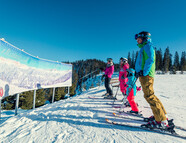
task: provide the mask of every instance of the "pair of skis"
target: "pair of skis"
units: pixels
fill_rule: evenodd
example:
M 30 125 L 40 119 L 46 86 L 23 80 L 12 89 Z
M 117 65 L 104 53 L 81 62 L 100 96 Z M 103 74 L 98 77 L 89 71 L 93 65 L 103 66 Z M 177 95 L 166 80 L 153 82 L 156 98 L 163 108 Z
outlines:
M 182 135 L 176 133 L 174 130 L 171 132 L 164 129 L 154 128 L 147 128 L 136 125 L 130 125 L 123 122 L 118 122 L 107 119 L 105 119 L 107 123 L 111 124 L 116 125 L 127 127 L 133 128 L 140 129 L 148 131 L 162 134 L 171 136 L 176 137 L 183 139 L 186 139 L 186 136 L 182 136 Z M 132 118 L 125 116 L 123 116 L 119 114 L 113 113 L 114 116 L 117 117 L 131 120 L 141 122 L 139 123 L 144 123 L 142 122 L 146 123 L 145 119 L 143 116 L 133 115 L 138 117 L 142 119 L 135 119 L 131 117 Z M 178 126 L 175 126 L 175 129 L 179 129 L 183 131 L 186 131 L 186 129 L 183 128 Z M 130 112 L 130 114 L 126 112 L 123 113 L 130 115 L 132 114 Z
M 155 128 L 147 128 L 136 125 L 130 125 L 123 122 L 118 122 L 107 119 L 105 119 L 107 123 L 115 125 L 123 126 L 124 127 L 128 127 L 132 128 L 145 130 L 148 131 L 162 134 L 171 136 L 179 138 L 184 139 L 186 140 L 186 136 L 181 135 L 176 133 L 175 131 L 171 132 L 163 129 Z M 136 119 L 131 117 L 125 116 L 124 116 L 120 114 L 113 113 L 114 116 L 117 117 L 131 120 L 141 122 L 139 123 L 144 123 L 148 122 L 144 120 L 147 119 L 141 115 L 143 114 L 134 114 L 123 111 L 124 112 L 120 112 L 118 113 L 123 113 L 129 115 L 141 118 L 142 119 Z M 178 129 L 184 131 L 186 131 L 186 129 L 178 126 L 173 127 L 176 129 Z M 89 97 L 87 98 L 94 99 L 102 99 L 104 98 L 93 97 Z
M 137 119 L 128 117 L 120 114 L 113 113 L 114 116 L 117 117 L 125 119 L 127 119 L 135 121 L 144 122 L 148 122 L 149 121 L 148 118 L 142 117 L 144 116 L 133 115 L 129 113 L 125 112 L 122 113 L 134 116 L 141 118 L 142 119 Z M 179 129 L 183 131 L 186 131 L 186 129 L 182 127 L 178 126 L 175 125 L 175 129 Z

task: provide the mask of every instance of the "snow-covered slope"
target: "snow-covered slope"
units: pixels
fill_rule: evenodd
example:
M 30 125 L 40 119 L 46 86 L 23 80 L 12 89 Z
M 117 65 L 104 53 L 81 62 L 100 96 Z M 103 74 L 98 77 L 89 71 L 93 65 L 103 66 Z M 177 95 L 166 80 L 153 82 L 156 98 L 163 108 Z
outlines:
M 154 142 L 166 143 L 179 142 L 181 143 L 186 142 L 186 140 L 181 139 L 138 129 L 126 128 L 121 126 L 111 125 L 105 122 L 105 118 L 115 120 L 119 120 L 125 122 L 129 122 L 129 120 L 119 119 L 113 118 L 112 112 L 119 110 L 106 103 L 112 103 L 112 101 L 110 100 L 101 99 L 101 95 L 105 93 L 105 90 L 103 86 L 100 86 L 83 93 L 82 95 L 71 98 L 38 108 L 27 112 L 21 113 L 17 116 L 12 117 L 6 120 L 2 120 L 0 126 L 0 142 L 5 143 L 10 143 L 8 142 L 17 143 L 52 143 L 50 142 L 65 143 L 121 143 Z M 186 99 L 186 91 L 185 87 L 186 83 L 186 75 L 157 75 L 155 78 L 155 93 L 163 103 L 168 113 L 169 118 L 173 118 L 176 125 L 182 126 L 186 129 L 186 107 L 185 103 Z M 143 112 L 144 116 L 151 116 L 151 111 L 148 105 L 144 99 L 142 91 L 137 93 L 136 100 L 140 106 L 139 107 Z M 120 100 L 122 97 L 120 91 L 118 97 Z M 88 98 L 89 96 L 98 98 L 92 99 Z M 116 103 L 117 104 L 121 103 L 118 100 Z M 5 118 L 3 113 L 2 118 Z M 116 90 L 115 88 L 114 92 L 115 94 Z M 139 82 L 136 84 L 139 85 Z

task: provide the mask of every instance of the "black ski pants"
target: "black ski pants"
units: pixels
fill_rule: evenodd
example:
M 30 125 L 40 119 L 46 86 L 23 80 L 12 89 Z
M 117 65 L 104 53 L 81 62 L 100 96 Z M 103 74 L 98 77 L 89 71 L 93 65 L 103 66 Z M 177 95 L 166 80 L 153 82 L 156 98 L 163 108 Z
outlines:
M 111 78 L 108 78 L 106 75 L 105 80 L 105 84 L 106 92 L 110 94 L 108 95 L 113 95 L 113 93 L 109 85 L 111 80 Z

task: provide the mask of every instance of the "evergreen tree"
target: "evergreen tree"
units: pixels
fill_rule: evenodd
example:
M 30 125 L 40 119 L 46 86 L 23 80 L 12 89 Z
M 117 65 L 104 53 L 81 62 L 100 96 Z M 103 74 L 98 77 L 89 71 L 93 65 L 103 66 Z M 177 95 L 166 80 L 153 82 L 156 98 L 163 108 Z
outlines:
M 186 52 L 182 52 L 180 64 L 180 67 L 181 71 L 186 71 Z
M 74 71 L 73 70 L 72 79 L 72 86 L 70 88 L 70 96 L 72 96 L 76 94 L 76 88 L 78 80 L 78 76 L 76 72 Z
M 159 63 L 158 60 L 159 60 L 158 55 L 158 51 L 156 47 L 155 48 L 156 61 L 155 63 L 156 65 L 155 64 L 156 70 L 158 70 Z
M 169 47 L 167 47 L 164 54 L 163 63 L 163 70 L 166 74 L 169 70 L 170 60 L 170 54 Z
M 59 87 L 55 89 L 55 95 L 54 100 L 57 101 L 58 101 L 65 98 L 65 96 L 67 93 L 65 87 Z
M 135 57 L 135 64 L 137 59 L 138 53 L 138 52 L 137 50 Z
M 19 101 L 19 107 L 21 107 L 21 109 L 32 109 L 33 107 L 33 101 L 34 91 L 26 91 L 28 92 L 24 92 L 20 94 Z
M 176 74 L 176 68 L 174 64 L 172 67 L 172 71 L 171 72 L 172 74 Z
M 22 109 L 32 109 L 33 107 L 33 103 L 34 91 L 26 91 L 28 92 L 24 92 L 20 94 L 19 103 L 19 107 Z M 45 104 L 45 103 L 47 99 L 46 97 L 45 99 L 45 95 L 46 91 L 45 89 L 40 89 L 36 91 L 36 96 L 35 107 L 39 107 Z
M 45 97 L 46 101 L 50 101 L 48 102 L 52 103 L 52 98 L 53 92 L 53 88 L 47 88 L 49 89 L 45 89 Z
M 2 109 L 9 110 L 15 109 L 15 107 L 16 95 L 12 95 L 14 96 L 9 96 L 4 98 L 2 101 L 2 106 L 3 104 Z
M 156 70 L 162 70 L 163 68 L 163 60 L 161 47 L 160 49 L 156 51 Z
M 169 65 L 169 71 L 173 70 L 172 69 L 173 64 L 172 63 L 172 54 L 170 54 L 169 57 L 169 62 L 170 60 Z
M 135 67 L 135 55 L 133 50 L 131 62 L 131 66 L 130 67 L 134 69 Z
M 128 63 L 131 67 L 132 63 L 131 56 L 130 57 L 130 52 L 128 52 L 128 59 L 127 57 L 128 61 Z
M 45 104 L 46 100 L 45 95 L 46 91 L 43 89 L 38 89 L 36 92 L 36 98 L 35 107 L 39 107 Z

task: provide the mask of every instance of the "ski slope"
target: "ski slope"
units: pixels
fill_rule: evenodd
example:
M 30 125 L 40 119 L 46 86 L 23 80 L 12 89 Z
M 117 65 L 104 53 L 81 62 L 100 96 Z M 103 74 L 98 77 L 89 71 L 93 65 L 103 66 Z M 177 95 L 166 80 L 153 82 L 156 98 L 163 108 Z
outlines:
M 61 101 L 56 102 L 52 104 L 46 105 L 36 109 L 21 113 L 17 116 L 6 119 L 7 117 L 6 110 L 2 114 L 2 119 L 0 122 L 0 143 L 5 143 L 73 143 L 141 143 L 157 142 L 164 143 L 184 143 L 186 140 L 181 139 L 147 131 L 114 125 L 111 125 L 105 122 L 105 118 L 121 121 L 132 124 L 137 124 L 126 119 L 120 119 L 113 116 L 112 113 L 118 109 L 107 103 L 112 103 L 111 100 L 102 99 L 101 95 L 105 93 L 105 89 L 103 85 L 89 90 L 78 96 Z M 186 103 L 185 105 L 186 97 L 186 75 L 156 75 L 155 78 L 155 86 L 154 84 L 155 93 L 162 102 L 168 114 L 168 118 L 173 118 L 176 125 L 186 127 Z M 152 113 L 146 101 L 144 100 L 142 91 L 137 93 L 136 100 L 144 116 L 150 116 Z M 118 93 L 118 99 L 122 99 L 121 92 Z M 94 100 L 87 97 L 96 97 Z M 116 104 L 120 104 L 122 102 L 117 101 Z M 129 108 L 125 108 L 124 110 L 129 110 Z M 138 81 L 136 85 L 140 85 Z M 114 88 L 114 93 L 117 91 Z M 181 132 L 183 134 L 186 136 L 186 134 Z

